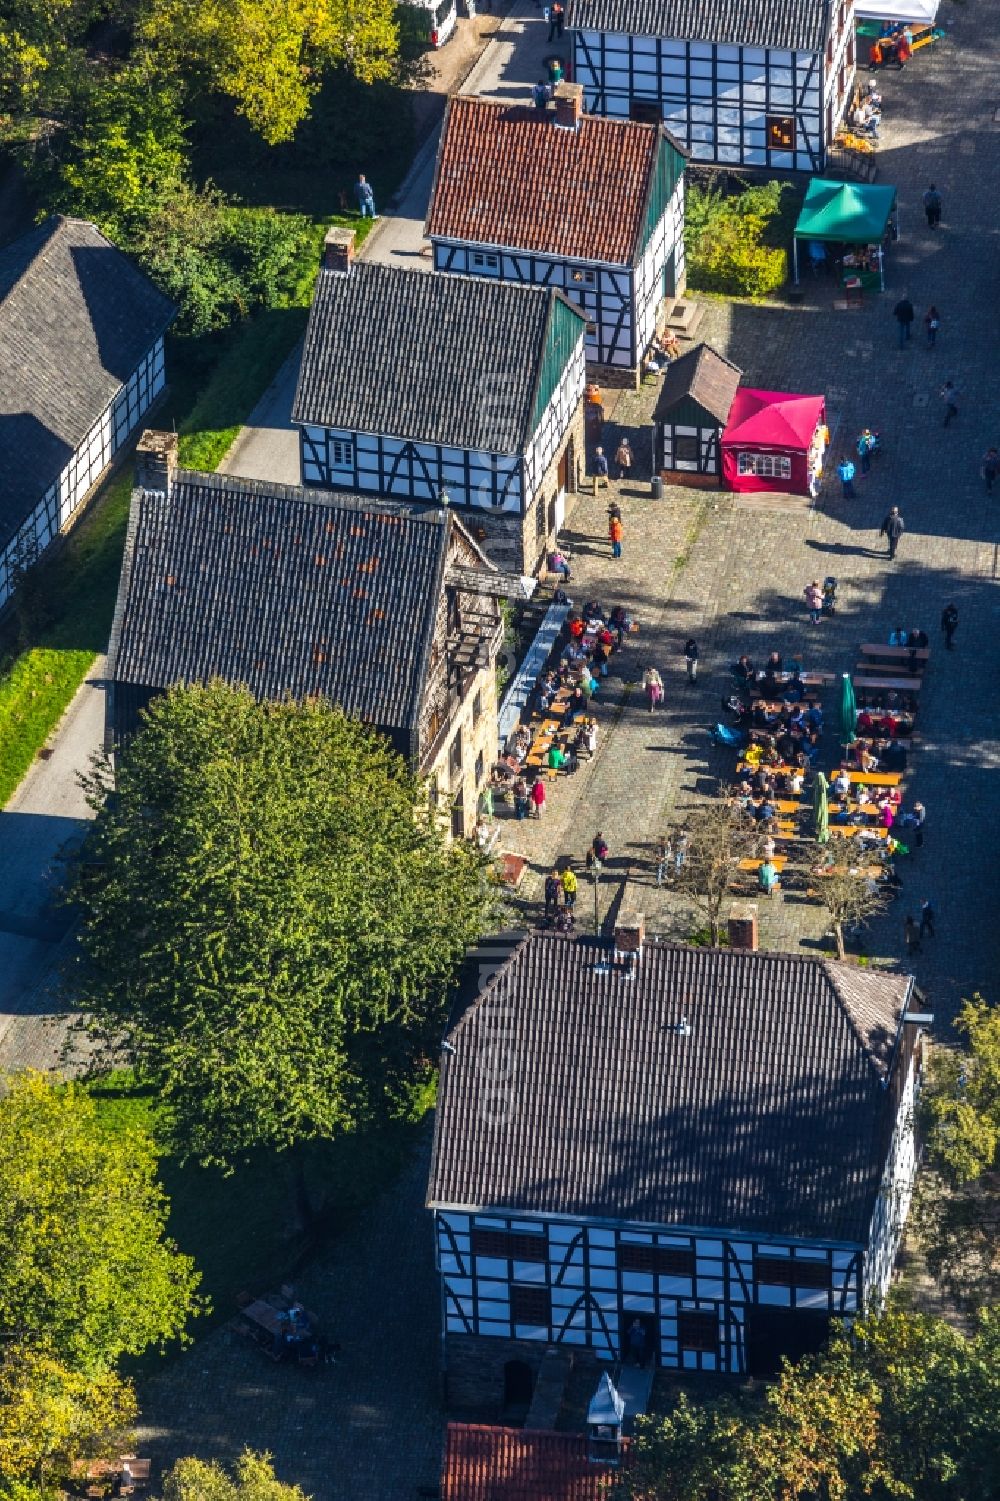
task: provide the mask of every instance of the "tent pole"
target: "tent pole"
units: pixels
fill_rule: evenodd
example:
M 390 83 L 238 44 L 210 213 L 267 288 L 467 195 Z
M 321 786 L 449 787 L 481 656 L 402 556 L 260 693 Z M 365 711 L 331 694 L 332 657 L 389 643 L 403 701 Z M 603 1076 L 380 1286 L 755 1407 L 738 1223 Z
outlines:
M 885 290 L 884 265 L 884 247 L 880 245 L 879 251 L 880 259 L 880 289 L 883 293 Z
M 793 284 L 797 286 L 799 283 L 798 244 L 798 237 L 793 234 Z

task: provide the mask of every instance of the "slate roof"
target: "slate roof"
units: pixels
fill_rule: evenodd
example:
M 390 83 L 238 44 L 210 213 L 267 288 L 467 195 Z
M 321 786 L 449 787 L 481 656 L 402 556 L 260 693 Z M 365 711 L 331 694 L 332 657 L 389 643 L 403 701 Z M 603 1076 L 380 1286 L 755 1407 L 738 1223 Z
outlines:
M 672 408 L 685 398 L 690 398 L 717 419 L 721 425 L 725 425 L 743 373 L 739 368 L 708 345 L 699 344 L 668 364 L 654 412 L 654 422 L 667 420 Z
M 615 1473 L 609 1466 L 590 1462 L 587 1457 L 587 1438 L 582 1434 L 526 1430 L 458 1423 L 447 1424 L 441 1491 L 442 1501 L 608 1501 L 608 1476 Z
M 385 728 L 412 728 L 417 720 L 453 517 L 437 507 L 420 512 L 403 506 L 237 478 L 179 471 L 169 496 L 139 489 L 134 493 L 109 660 L 111 681 L 157 689 L 218 678 L 246 685 L 260 700 L 323 695 L 366 723 Z
M 825 44 L 831 5 L 829 0 L 756 0 L 752 5 L 736 0 L 566 0 L 566 24 L 568 28 L 621 34 L 642 35 L 805 51 L 820 51 Z
M 893 1105 L 884 1080 L 912 980 L 904 975 L 878 973 L 828 961 L 777 954 L 689 948 L 648 939 L 633 979 L 618 966 L 599 974 L 592 942 L 534 933 L 499 944 L 495 969 L 476 982 L 483 987 L 447 1033 L 454 1052 L 443 1050 L 428 1204 L 432 1207 L 497 1208 L 536 1214 L 791 1235 L 864 1244 L 881 1178 Z M 483 1108 L 484 1090 L 495 1071 L 502 1038 L 504 1110 Z M 686 1016 L 691 1032 L 682 1036 L 677 1026 Z
M 86 434 L 172 319 L 174 306 L 133 263 L 88 222 L 56 216 L 0 251 L 0 547 L 14 534 L 54 482 Z
M 563 295 L 549 289 L 420 272 L 360 260 L 346 276 L 321 268 L 308 324 L 292 416 L 294 422 L 504 454 L 523 452 L 530 438 L 534 399 L 553 301 Z
M 430 209 L 424 232 L 430 237 L 499 246 L 610 265 L 632 265 L 639 251 L 649 190 L 662 135 L 657 125 L 585 115 L 575 131 L 554 125 L 553 116 L 530 108 L 466 96 L 451 97 L 440 141 Z

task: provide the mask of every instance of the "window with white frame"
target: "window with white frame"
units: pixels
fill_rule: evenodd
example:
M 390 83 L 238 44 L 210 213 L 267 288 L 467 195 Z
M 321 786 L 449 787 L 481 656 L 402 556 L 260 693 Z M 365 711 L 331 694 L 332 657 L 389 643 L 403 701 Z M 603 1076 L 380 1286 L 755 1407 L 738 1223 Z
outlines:
M 738 456 L 738 475 L 743 476 L 755 475 L 759 477 L 789 479 L 791 475 L 791 460 L 787 456 L 741 452 Z
M 328 462 L 331 469 L 353 470 L 353 443 L 351 439 L 330 437 L 328 444 Z

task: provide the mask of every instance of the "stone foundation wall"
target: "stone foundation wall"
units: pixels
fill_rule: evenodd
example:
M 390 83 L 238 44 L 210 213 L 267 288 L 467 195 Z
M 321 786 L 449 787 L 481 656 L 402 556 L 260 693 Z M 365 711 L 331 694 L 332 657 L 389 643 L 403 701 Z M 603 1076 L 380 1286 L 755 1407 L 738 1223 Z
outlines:
M 485 1421 L 498 1421 L 502 1413 L 504 1398 L 504 1367 L 510 1361 L 520 1361 L 527 1365 L 536 1380 L 546 1351 L 550 1346 L 542 1342 L 449 1333 L 445 1340 L 445 1400 L 449 1407 L 475 1409 Z M 590 1350 L 579 1346 L 557 1347 L 571 1349 L 574 1371 L 592 1369 L 595 1388 L 601 1370 L 605 1367 Z

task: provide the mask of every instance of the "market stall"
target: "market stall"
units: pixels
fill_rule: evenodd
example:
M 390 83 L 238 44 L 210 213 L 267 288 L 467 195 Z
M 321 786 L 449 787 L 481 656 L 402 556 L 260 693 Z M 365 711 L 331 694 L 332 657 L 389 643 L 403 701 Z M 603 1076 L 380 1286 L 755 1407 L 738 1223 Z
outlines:
M 809 185 L 793 236 L 793 271 L 795 284 L 799 284 L 799 242 L 806 242 L 807 252 L 812 256 L 814 247 L 839 246 L 844 285 L 884 289 L 884 246 L 888 238 L 899 238 L 896 217 L 896 189 L 892 186 L 813 179 Z
M 829 442 L 824 397 L 742 388 L 737 390 L 721 440 L 723 480 L 736 492 L 779 491 L 802 495 L 816 494 L 822 470 L 824 452 Z

